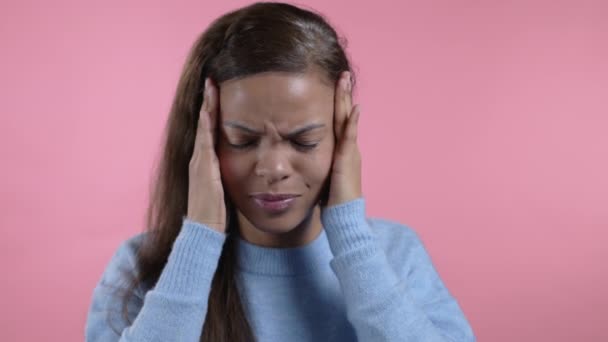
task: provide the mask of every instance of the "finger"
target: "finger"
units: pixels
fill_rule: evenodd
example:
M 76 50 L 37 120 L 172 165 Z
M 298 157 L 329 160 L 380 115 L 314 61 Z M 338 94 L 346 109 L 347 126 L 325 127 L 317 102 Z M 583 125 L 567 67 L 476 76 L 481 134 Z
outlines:
M 336 85 L 335 94 L 335 99 L 334 130 L 335 135 L 337 141 L 341 141 L 345 126 L 346 120 L 348 115 L 347 110 L 347 103 L 345 100 L 345 95 L 348 91 L 348 86 L 347 82 L 350 76 L 347 71 L 342 73 L 342 74 Z
M 217 122 L 218 110 L 218 94 L 216 86 L 211 78 L 207 78 L 206 87 L 208 90 L 207 94 L 208 105 L 207 109 L 209 114 L 210 120 L 210 124 L 209 128 L 212 135 L 213 140 L 215 143 L 215 135 Z
M 207 88 L 206 85 L 203 89 L 203 102 L 199 111 L 199 115 L 197 121 L 197 126 L 195 136 L 194 146 L 192 158 L 193 160 L 197 155 L 203 140 L 203 132 L 205 128 L 205 124 L 203 122 L 206 111 L 205 110 L 207 102 L 206 97 L 206 92 Z
M 205 85 L 203 97 L 203 103 L 200 110 L 196 136 L 195 141 L 195 149 L 194 153 L 198 153 L 202 152 L 206 149 L 213 146 L 213 140 L 211 134 L 211 120 L 209 111 L 210 103 L 210 91 L 209 93 L 210 87 L 207 85 L 210 83 L 207 78 Z
M 344 109 L 346 116 L 347 121 L 352 112 L 352 89 L 351 76 L 349 72 L 345 77 L 346 81 L 346 88 L 344 94 L 344 100 L 343 98 L 344 104 Z
M 358 134 L 358 125 L 360 114 L 360 106 L 356 104 L 349 115 L 348 122 L 345 134 L 345 140 L 349 143 L 356 143 Z
M 347 121 L 343 137 L 339 144 L 339 153 L 346 154 L 351 148 L 355 147 L 357 143 L 358 131 L 358 125 L 360 114 L 360 105 L 355 105 Z

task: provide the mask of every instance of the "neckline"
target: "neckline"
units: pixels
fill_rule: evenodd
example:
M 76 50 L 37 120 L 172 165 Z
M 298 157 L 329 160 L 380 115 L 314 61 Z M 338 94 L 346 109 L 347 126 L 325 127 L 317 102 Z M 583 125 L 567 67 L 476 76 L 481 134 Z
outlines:
M 314 240 L 302 246 L 281 248 L 260 246 L 250 243 L 239 236 L 235 239 L 237 244 L 236 255 L 237 266 L 240 270 L 261 275 L 288 276 L 302 275 L 315 272 L 320 268 L 328 265 L 333 256 L 327 238 L 325 230 L 321 228 L 321 231 Z

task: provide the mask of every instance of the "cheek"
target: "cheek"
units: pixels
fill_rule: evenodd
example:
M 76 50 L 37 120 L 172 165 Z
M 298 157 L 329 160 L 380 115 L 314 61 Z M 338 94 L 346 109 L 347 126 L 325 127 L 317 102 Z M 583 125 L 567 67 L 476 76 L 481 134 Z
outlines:
M 244 181 L 246 179 L 247 167 L 247 162 L 245 158 L 233 156 L 229 154 L 223 153 L 219 153 L 218 158 L 220 166 L 220 171 L 224 185 L 231 189 L 237 188 L 240 182 Z
M 328 147 L 318 150 L 313 156 L 304 159 L 302 163 L 300 163 L 301 167 L 300 169 L 302 174 L 306 177 L 309 182 L 317 186 L 325 181 L 329 174 L 333 159 L 333 149 Z

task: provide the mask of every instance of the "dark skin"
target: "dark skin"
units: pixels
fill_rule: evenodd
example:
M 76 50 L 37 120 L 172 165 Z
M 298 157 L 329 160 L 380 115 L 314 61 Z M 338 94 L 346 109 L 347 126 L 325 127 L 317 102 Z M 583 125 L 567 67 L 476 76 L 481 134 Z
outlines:
M 348 72 L 335 85 L 325 80 L 318 71 L 310 71 L 304 74 L 269 72 L 223 82 L 219 87 L 217 155 L 224 189 L 237 208 L 240 234 L 243 239 L 257 245 L 269 247 L 293 247 L 307 244 L 316 238 L 323 228 L 320 219 L 321 208 L 318 202 L 324 186 L 330 182 L 328 206 L 337 205 L 361 196 L 360 156 L 356 141 L 356 126 L 358 119 L 358 106 L 353 107 L 350 87 L 340 82 L 350 80 Z M 270 215 L 259 208 L 250 196 L 254 192 L 273 192 L 299 194 L 289 211 L 278 215 Z

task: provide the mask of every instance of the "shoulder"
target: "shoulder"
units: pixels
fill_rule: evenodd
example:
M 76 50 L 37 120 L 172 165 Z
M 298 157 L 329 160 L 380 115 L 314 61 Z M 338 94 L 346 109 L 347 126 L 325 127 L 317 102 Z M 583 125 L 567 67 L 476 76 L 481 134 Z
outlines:
M 144 240 L 146 233 L 142 232 L 134 235 L 122 241 L 116 248 L 105 269 L 99 282 L 100 287 L 101 286 L 112 288 L 125 288 L 129 285 L 131 278 L 138 273 L 137 264 L 137 253 Z M 139 293 L 135 293 L 139 296 L 144 294 Z
M 132 270 L 135 270 L 136 264 L 136 257 L 140 247 L 142 244 L 146 233 L 138 233 L 126 239 L 121 243 L 117 247 L 113 256 L 110 262 L 111 265 L 119 265 L 123 266 L 128 267 Z
M 117 335 L 129 325 L 122 315 L 125 295 L 130 287 L 133 276 L 137 271 L 137 252 L 143 240 L 145 233 L 140 233 L 124 240 L 116 247 L 114 252 L 93 291 L 91 301 L 86 319 L 85 340 L 115 340 Z M 140 286 L 134 289 L 133 296 L 129 296 L 128 306 L 129 316 L 132 322 L 143 305 L 143 299 L 145 295 L 143 288 Z
M 385 250 L 402 249 L 411 247 L 421 243 L 419 235 L 414 229 L 407 225 L 390 219 L 374 217 L 367 217 L 366 219 L 372 231 L 376 237 L 378 242 L 383 246 Z
M 409 226 L 390 219 L 374 217 L 368 217 L 366 219 L 375 237 L 377 242 L 387 255 L 388 261 L 392 264 L 395 269 L 410 269 L 413 267 L 427 266 L 432 263 L 424 244 L 418 232 Z

